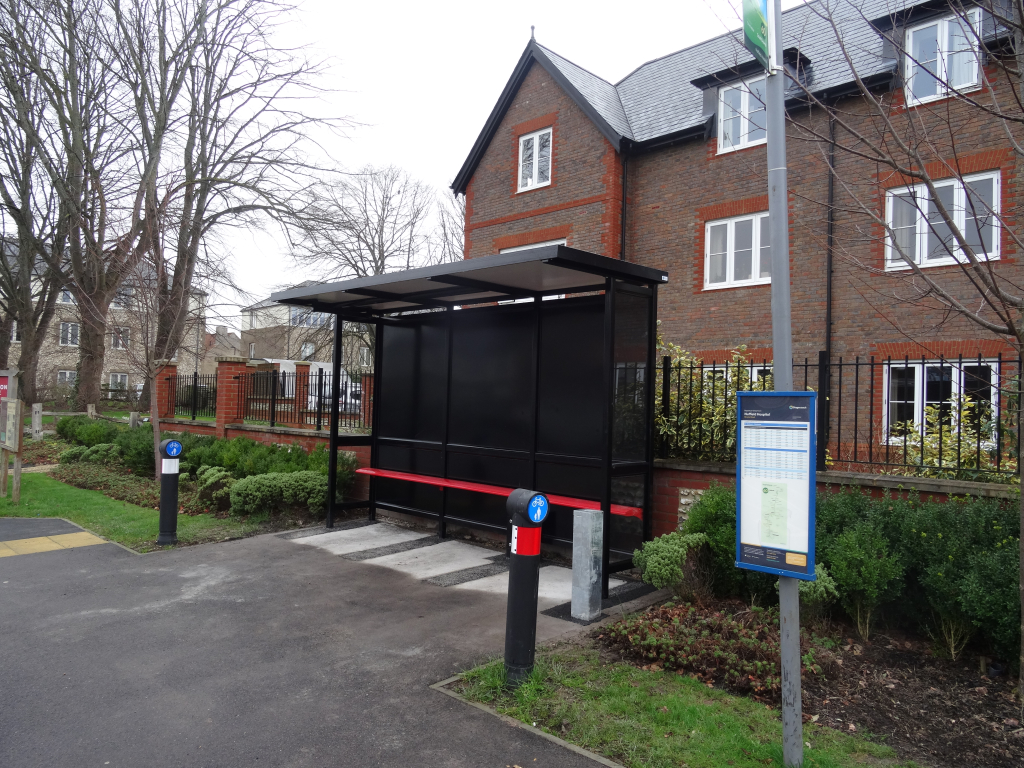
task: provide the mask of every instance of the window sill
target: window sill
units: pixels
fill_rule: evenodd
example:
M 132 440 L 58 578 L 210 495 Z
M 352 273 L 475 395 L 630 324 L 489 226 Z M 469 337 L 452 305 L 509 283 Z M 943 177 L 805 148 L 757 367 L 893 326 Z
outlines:
M 965 259 L 947 258 L 939 260 L 932 260 L 926 263 L 918 264 L 918 267 L 922 269 L 929 269 L 937 267 L 944 267 L 970 265 L 969 261 Z M 896 262 L 887 262 L 885 268 L 885 272 L 898 272 L 911 271 L 913 268 L 902 261 Z M 978 260 L 984 262 L 1000 261 L 998 253 Z
M 982 90 L 982 85 L 979 83 L 963 89 L 948 91 L 922 99 L 914 99 L 905 88 L 904 93 L 905 105 L 909 109 L 936 103 L 943 101 L 978 92 Z
M 716 154 L 717 155 L 722 155 L 766 145 L 767 143 L 767 137 L 766 139 L 727 148 L 722 148 L 719 143 Z
M 517 189 L 516 194 L 521 194 L 535 191 L 549 187 L 553 184 L 550 180 L 548 182 L 523 189 Z
M 713 291 L 736 288 L 743 288 L 760 286 L 772 284 L 770 278 L 763 279 L 722 284 L 709 284 L 705 283 L 704 291 Z

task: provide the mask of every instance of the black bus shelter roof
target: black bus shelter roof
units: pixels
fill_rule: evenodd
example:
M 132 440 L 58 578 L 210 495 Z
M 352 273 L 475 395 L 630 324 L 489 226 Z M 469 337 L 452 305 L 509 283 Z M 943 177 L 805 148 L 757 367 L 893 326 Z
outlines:
M 651 286 L 667 282 L 667 272 L 559 245 L 552 245 L 439 265 L 338 282 L 304 286 L 274 293 L 270 298 L 278 303 L 308 307 L 316 311 L 332 313 L 355 319 L 432 308 L 602 290 L 608 278 L 619 279 L 630 283 Z

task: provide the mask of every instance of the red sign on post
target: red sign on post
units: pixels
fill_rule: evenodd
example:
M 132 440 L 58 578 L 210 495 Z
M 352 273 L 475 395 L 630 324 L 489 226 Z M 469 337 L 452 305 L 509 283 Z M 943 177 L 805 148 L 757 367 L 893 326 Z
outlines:
M 8 397 L 8 376 L 0 376 L 0 398 Z

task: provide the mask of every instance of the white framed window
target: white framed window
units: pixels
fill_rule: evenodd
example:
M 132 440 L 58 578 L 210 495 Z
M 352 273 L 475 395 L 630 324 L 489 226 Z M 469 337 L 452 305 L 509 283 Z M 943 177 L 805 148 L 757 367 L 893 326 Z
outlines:
M 127 390 L 128 386 L 128 373 L 120 373 L 112 372 L 109 376 L 109 385 L 111 390 Z
M 290 307 L 290 323 L 292 326 L 313 327 L 321 327 L 327 325 L 329 321 L 329 315 L 322 313 L 318 313 L 306 308 L 300 307 Z
M 370 348 L 366 346 L 361 346 L 358 351 L 358 364 L 362 367 L 369 367 L 372 363 L 372 357 Z
M 17 321 L 12 321 L 11 338 L 11 342 L 21 342 L 21 337 L 20 328 Z
M 931 20 L 907 30 L 905 48 L 905 95 L 908 104 L 918 104 L 947 97 L 951 91 L 969 90 L 980 85 L 977 32 L 980 28 L 982 10 L 975 8 L 967 11 L 964 17 L 956 15 Z
M 503 254 L 528 250 L 541 247 L 548 246 L 567 245 L 567 240 L 564 238 L 559 239 L 534 243 L 528 245 L 518 246 L 501 249 L 499 250 L 499 254 Z
M 256 345 L 253 341 L 249 345 L 249 358 L 253 360 L 256 356 Z
M 77 372 L 74 370 L 59 370 L 57 373 L 57 383 L 60 384 L 73 385 L 77 378 Z
M 520 136 L 519 141 L 518 175 L 518 191 L 521 192 L 551 184 L 552 148 L 553 131 L 551 127 L 536 132 Z
M 73 304 L 77 303 L 73 294 L 69 289 L 62 289 L 58 297 L 58 302 L 64 304 Z
M 722 153 L 766 142 L 766 79 L 762 76 L 745 82 L 721 88 L 719 92 L 719 103 L 718 124 L 719 128 L 718 151 Z
M 79 323 L 61 322 L 60 327 L 59 346 L 70 346 L 75 347 L 79 346 L 80 328 Z
M 120 350 L 128 350 L 130 342 L 130 327 L 113 327 L 111 334 L 111 349 Z
M 886 202 L 886 220 L 890 230 L 886 246 L 886 270 L 910 269 L 903 256 L 920 266 L 935 266 L 959 263 L 967 260 L 949 227 L 922 184 L 888 191 Z M 957 179 L 950 179 L 934 183 L 940 201 L 971 248 L 979 259 L 998 259 L 1000 247 L 999 213 L 1001 180 L 999 170 Z
M 771 279 L 771 265 L 768 215 L 766 212 L 730 219 L 707 222 L 705 234 L 705 290 L 737 286 L 767 284 Z
M 884 389 L 883 393 L 884 405 L 885 435 L 894 442 L 901 440 L 904 432 L 911 428 L 920 428 L 929 407 L 937 408 L 942 423 L 949 425 L 954 417 L 955 402 L 962 397 L 969 397 L 974 404 L 976 417 L 980 423 L 988 423 L 998 400 L 999 367 L 997 361 L 989 360 L 952 361 L 948 360 L 919 362 L 903 361 L 890 361 L 885 364 Z
M 300 349 L 300 358 L 303 360 L 310 360 L 315 354 L 315 344 L 312 342 L 302 342 Z

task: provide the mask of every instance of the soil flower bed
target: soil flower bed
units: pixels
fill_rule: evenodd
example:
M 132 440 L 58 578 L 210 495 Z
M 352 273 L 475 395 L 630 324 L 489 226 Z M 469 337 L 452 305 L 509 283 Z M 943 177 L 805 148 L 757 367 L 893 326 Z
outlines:
M 870 645 L 854 642 L 847 633 L 823 632 L 821 636 L 802 632 L 804 720 L 848 733 L 867 733 L 893 747 L 901 757 L 939 768 L 970 766 L 1005 768 L 1024 766 L 1024 729 L 1019 721 L 1020 706 L 1014 692 L 1015 681 L 1006 676 L 983 676 L 977 663 L 955 662 L 936 656 L 930 644 L 878 633 Z M 606 627 L 596 639 L 619 658 L 649 671 L 665 670 L 700 680 L 708 687 L 722 688 L 773 704 L 779 700 L 778 616 L 774 610 L 749 609 L 738 601 L 721 601 L 702 606 L 667 603 Z

